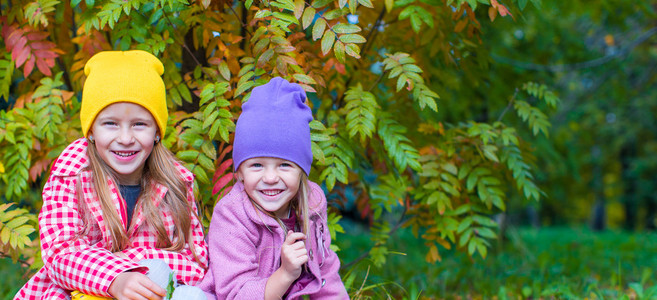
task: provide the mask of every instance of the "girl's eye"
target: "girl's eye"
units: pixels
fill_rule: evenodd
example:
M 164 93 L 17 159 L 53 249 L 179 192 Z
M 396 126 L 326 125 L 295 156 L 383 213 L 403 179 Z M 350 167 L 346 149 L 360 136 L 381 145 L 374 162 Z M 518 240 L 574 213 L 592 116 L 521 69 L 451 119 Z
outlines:
M 282 162 L 281 167 L 286 167 L 284 168 L 291 167 L 293 166 L 289 163 L 283 163 Z
M 251 167 L 256 168 L 261 168 L 262 166 L 262 164 L 258 163 L 253 163 L 251 166 Z
M 102 125 L 111 126 L 117 125 L 116 124 L 116 122 L 112 121 L 106 121 L 102 123 Z
M 143 122 L 137 122 L 136 121 L 135 126 L 146 126 L 147 124 Z

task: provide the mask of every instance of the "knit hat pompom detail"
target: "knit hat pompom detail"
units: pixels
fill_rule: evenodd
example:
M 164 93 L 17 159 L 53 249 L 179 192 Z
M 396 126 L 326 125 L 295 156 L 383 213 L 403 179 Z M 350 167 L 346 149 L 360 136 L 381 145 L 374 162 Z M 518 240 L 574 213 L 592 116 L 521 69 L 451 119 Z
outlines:
M 308 175 L 310 171 L 313 158 L 311 149 L 310 128 L 309 124 L 313 119 L 311 110 L 305 103 L 306 95 L 302 87 L 295 83 L 291 83 L 280 77 L 276 77 L 270 80 L 267 84 L 254 88 L 248 101 L 242 105 L 242 112 L 236 124 L 233 148 L 234 171 L 238 169 L 241 163 L 251 158 L 260 157 L 273 157 L 288 160 L 295 163 Z
M 96 117 L 105 107 L 118 102 L 128 102 L 140 105 L 147 109 L 152 115 L 156 122 L 161 136 L 165 135 L 168 116 L 165 85 L 161 77 L 164 71 L 164 67 L 160 60 L 148 52 L 140 50 L 133 50 L 129 51 L 105 51 L 95 54 L 85 65 L 84 72 L 87 77 L 83 87 L 80 117 L 83 134 L 86 138 Z

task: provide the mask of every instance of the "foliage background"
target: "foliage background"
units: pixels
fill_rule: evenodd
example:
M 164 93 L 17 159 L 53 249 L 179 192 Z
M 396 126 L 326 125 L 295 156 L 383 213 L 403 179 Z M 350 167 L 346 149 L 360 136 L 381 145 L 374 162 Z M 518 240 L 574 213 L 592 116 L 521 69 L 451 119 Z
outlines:
M 189 1 L 2 0 L 0 22 L 0 188 L 4 202 L 0 208 L 0 251 L 6 257 L 1 273 L 23 274 L 6 295 L 11 295 L 40 264 L 36 217 L 41 204 L 40 191 L 52 162 L 66 145 L 81 135 L 78 115 L 84 63 L 97 51 L 142 49 L 155 53 L 164 63 L 170 118 L 165 142 L 196 176 L 202 213 L 208 225 L 213 205 L 231 187 L 231 140 L 235 121 L 252 88 L 278 75 L 305 87 L 317 122 L 312 122 L 314 164 L 310 179 L 322 183 L 331 204 L 330 228 L 343 263 L 343 278 L 353 298 L 487 296 L 560 297 L 550 290 L 570 290 L 573 296 L 608 293 L 648 297 L 642 288 L 655 285 L 630 264 L 606 279 L 577 285 L 559 281 L 543 272 L 517 275 L 527 280 L 509 280 L 499 267 L 473 290 L 457 283 L 483 276 L 473 270 L 486 265 L 558 265 L 564 251 L 536 241 L 574 234 L 569 231 L 526 229 L 541 238 L 514 229 L 516 225 L 540 226 L 591 225 L 597 229 L 654 230 L 655 222 L 655 138 L 655 1 L 606 0 L 593 3 L 587 1 L 493 0 L 370 0 Z M 387 271 L 410 267 L 396 261 L 402 252 L 414 266 L 454 266 L 457 272 L 418 274 Z M 602 240 L 594 249 L 637 238 L 630 234 L 604 235 L 586 231 L 583 236 Z M 580 261 L 563 262 L 567 278 L 588 279 L 586 270 L 568 268 Z M 426 284 L 432 274 L 441 279 L 442 293 Z M 602 279 L 616 268 L 600 262 Z M 530 251 L 523 261 L 503 254 Z M 649 267 L 657 267 L 654 260 L 642 260 Z M 495 280 L 514 283 L 500 286 Z

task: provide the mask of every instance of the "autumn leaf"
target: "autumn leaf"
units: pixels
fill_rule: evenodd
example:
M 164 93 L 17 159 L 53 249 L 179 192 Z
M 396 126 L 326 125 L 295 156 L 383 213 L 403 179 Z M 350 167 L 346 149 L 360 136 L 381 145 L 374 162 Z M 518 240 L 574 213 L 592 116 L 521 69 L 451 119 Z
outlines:
M 499 12 L 500 16 L 505 17 L 503 16 L 509 15 L 514 19 L 515 19 L 513 16 L 504 5 L 498 3 L 497 0 L 491 0 L 491 6 L 497 10 Z M 495 17 L 493 17 L 492 16 L 491 21 L 493 21 Z M 490 15 L 491 14 L 489 10 L 489 17 Z
M 29 26 L 25 26 L 22 28 L 15 24 L 3 27 L 2 34 L 6 42 L 6 47 L 11 53 L 12 58 L 15 62 L 17 68 L 23 67 L 23 76 L 28 77 L 36 66 L 39 71 L 45 75 L 49 76 L 53 75 L 51 70 L 55 65 L 55 59 L 63 52 L 57 49 L 55 44 L 47 40 L 49 33 L 40 31 Z

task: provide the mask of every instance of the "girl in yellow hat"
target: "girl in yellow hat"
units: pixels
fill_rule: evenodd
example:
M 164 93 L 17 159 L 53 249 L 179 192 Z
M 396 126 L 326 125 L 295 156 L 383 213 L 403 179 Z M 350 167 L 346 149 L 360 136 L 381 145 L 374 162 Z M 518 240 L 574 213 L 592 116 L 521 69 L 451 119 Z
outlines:
M 201 290 L 193 286 L 203 278 L 207 264 L 207 248 L 193 193 L 193 174 L 182 166 L 160 141 L 165 134 L 168 115 L 165 88 L 161 77 L 164 69 L 162 63 L 151 54 L 143 51 L 109 51 L 96 54 L 85 65 L 86 82 L 83 89 L 80 117 L 84 138 L 77 139 L 66 148 L 52 166 L 50 177 L 43 189 L 43 205 L 39 216 L 40 236 L 44 266 L 18 293 L 14 299 L 71 299 L 71 291 L 78 291 L 72 296 L 81 299 L 91 295 L 120 299 L 164 299 L 167 293 L 166 288 L 172 271 L 175 290 L 171 299 L 206 299 Z

